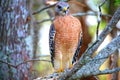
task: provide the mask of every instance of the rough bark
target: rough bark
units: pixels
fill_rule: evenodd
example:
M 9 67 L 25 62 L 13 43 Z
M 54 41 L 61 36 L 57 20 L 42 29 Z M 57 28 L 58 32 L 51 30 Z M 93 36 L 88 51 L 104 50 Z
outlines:
M 26 64 L 22 64 L 17 67 L 16 68 L 10 65 L 7 64 L 11 64 L 16 65 L 31 58 L 31 52 L 29 51 L 29 47 L 26 42 L 26 39 L 28 35 L 28 28 L 29 26 L 27 21 L 28 13 L 27 1 L 25 0 L 0 0 L 0 60 L 7 62 L 5 63 L 0 63 L 0 80 L 28 80 L 29 78 L 28 79 L 29 74 L 29 70 L 31 66 L 31 64 L 27 63 Z

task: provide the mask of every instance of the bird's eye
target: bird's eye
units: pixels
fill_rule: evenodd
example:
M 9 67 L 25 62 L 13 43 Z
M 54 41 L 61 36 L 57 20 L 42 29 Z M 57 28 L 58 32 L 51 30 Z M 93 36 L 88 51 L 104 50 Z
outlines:
M 62 7 L 58 5 L 58 7 L 57 5 L 58 9 L 61 9 Z
M 69 7 L 66 8 L 69 9 Z

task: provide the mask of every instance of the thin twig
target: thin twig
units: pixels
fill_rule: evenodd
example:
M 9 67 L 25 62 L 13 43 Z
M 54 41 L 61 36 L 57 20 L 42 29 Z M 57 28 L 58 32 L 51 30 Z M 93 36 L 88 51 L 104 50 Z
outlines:
M 50 60 L 38 59 L 30 59 L 32 60 L 28 60 L 20 63 L 16 65 L 16 67 L 20 66 L 20 65 L 28 63 L 28 62 L 39 61 L 52 62 Z
M 52 4 L 54 5 L 50 5 L 43 8 L 35 12 L 33 12 L 33 15 L 37 14 L 43 11 L 56 5 L 57 4 Z
M 54 19 L 54 17 L 52 18 L 46 19 L 39 21 L 36 22 L 36 24 L 40 24 L 44 22 L 51 21 L 55 20 Z
M 96 12 L 90 13 L 78 12 L 80 13 L 71 14 L 74 16 L 82 16 L 91 15 L 96 16 L 98 14 Z M 101 14 L 101 16 L 112 17 L 111 15 L 107 14 Z
M 96 16 L 98 14 L 96 13 L 78 13 L 74 14 L 71 15 L 75 16 L 82 16 L 91 15 Z M 44 22 L 51 21 L 55 20 L 54 19 L 54 17 L 51 18 L 47 19 L 46 19 L 39 21 L 35 22 L 36 24 L 40 24 Z M 102 14 L 102 16 L 111 17 L 113 17 L 111 15 L 107 14 Z
M 105 0 L 98 6 L 102 7 L 105 3 L 107 0 Z
M 57 3 L 50 5 L 49 5 L 35 12 L 33 12 L 33 15 L 37 14 L 47 9 L 55 6 L 56 4 Z M 59 0 L 62 1 L 64 1 L 67 2 L 71 0 Z
M 3 63 L 15 68 L 16 68 L 16 66 L 10 63 L 6 62 L 2 60 L 0 60 L 0 63 Z
M 8 65 L 15 68 L 19 67 L 20 65 L 28 63 L 28 62 L 39 61 L 52 62 L 50 60 L 38 59 L 30 59 L 32 60 L 28 60 L 20 63 L 16 65 L 14 65 L 10 63 L 6 62 L 2 60 L 0 60 L 0 62 Z
M 99 29 L 101 21 L 101 18 L 102 14 L 101 7 L 105 4 L 106 0 L 105 0 L 97 7 L 99 8 L 98 15 L 96 16 L 98 16 L 97 20 L 98 22 L 96 32 L 96 40 L 98 37 Z

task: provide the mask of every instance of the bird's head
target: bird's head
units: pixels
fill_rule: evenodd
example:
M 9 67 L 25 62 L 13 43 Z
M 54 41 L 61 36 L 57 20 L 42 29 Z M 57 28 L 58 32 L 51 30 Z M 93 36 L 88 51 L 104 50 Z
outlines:
M 56 15 L 62 15 L 63 16 L 68 14 L 69 12 L 69 4 L 65 2 L 61 1 L 57 3 L 55 7 L 55 11 Z

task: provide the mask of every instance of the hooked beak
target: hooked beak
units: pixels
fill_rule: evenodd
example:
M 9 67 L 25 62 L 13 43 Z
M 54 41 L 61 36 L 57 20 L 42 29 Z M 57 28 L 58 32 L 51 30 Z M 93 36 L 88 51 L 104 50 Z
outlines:
M 62 11 L 66 13 L 67 9 L 65 6 Z

